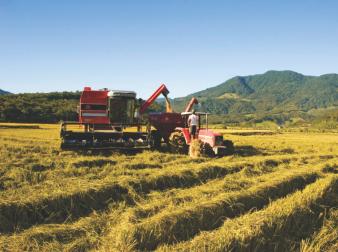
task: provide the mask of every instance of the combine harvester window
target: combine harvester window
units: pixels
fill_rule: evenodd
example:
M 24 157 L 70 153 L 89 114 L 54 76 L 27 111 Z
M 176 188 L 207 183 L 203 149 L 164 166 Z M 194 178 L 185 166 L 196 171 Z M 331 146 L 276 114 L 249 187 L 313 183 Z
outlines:
M 123 98 L 115 97 L 112 99 L 110 99 L 110 118 L 113 123 L 117 123 L 128 124 L 133 123 L 134 112 L 135 103 L 134 99 L 129 99 Z

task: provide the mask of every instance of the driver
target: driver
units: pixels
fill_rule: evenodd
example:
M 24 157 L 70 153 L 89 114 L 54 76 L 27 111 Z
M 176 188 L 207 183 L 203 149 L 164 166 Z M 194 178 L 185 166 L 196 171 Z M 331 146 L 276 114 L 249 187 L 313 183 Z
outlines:
M 195 110 L 193 108 L 192 113 L 188 118 L 188 123 L 190 134 L 192 139 L 195 139 L 196 134 L 197 130 L 197 128 L 199 120 L 199 116 L 195 114 Z

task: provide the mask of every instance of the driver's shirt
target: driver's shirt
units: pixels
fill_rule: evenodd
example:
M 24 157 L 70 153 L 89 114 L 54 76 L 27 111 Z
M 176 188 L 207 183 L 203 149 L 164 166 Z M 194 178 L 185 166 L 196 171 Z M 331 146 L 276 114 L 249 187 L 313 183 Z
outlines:
M 196 125 L 195 126 L 199 125 L 198 124 L 198 121 L 199 117 L 195 114 L 191 114 L 188 119 L 188 122 L 190 122 L 190 126 Z

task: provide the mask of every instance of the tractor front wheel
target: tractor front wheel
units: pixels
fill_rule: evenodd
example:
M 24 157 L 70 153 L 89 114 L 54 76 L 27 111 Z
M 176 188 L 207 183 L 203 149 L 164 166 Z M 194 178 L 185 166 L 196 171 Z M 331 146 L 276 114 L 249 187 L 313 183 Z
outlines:
M 234 143 L 230 140 L 224 140 L 223 142 L 223 146 L 227 147 L 226 148 L 226 155 L 230 155 L 234 154 L 235 150 Z
M 211 147 L 209 143 L 203 143 L 202 148 L 202 152 L 204 156 L 209 157 L 214 157 L 215 155 L 213 148 Z
M 169 145 L 172 152 L 182 154 L 187 154 L 189 148 L 184 137 L 183 133 L 179 131 L 176 131 L 172 133 L 169 138 Z

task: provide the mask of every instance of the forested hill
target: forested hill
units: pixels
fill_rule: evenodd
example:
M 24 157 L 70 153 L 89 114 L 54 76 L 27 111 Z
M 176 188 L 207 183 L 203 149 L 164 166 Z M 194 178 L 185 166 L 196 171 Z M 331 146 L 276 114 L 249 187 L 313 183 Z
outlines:
M 179 98 L 175 101 L 186 100 L 193 96 L 196 97 L 205 104 L 210 112 L 214 112 L 222 114 L 235 113 L 251 113 L 257 111 L 271 111 L 273 112 L 298 110 L 307 111 L 311 109 L 338 106 L 338 74 L 329 74 L 318 76 L 307 76 L 291 71 L 269 71 L 263 74 L 248 76 L 238 76 L 228 80 L 221 84 L 190 95 L 184 98 Z M 211 106 L 208 107 L 209 102 Z
M 307 76 L 291 71 L 269 71 L 263 74 L 247 76 L 238 76 L 230 79 L 218 85 L 192 94 L 185 97 L 174 99 L 174 104 L 177 109 L 182 109 L 192 96 L 197 97 L 202 105 L 202 109 L 214 114 L 222 115 L 226 115 L 233 120 L 236 118 L 249 119 L 257 119 L 263 117 L 280 117 L 282 122 L 283 117 L 288 117 L 295 114 L 307 116 L 309 111 L 320 109 L 333 109 L 338 106 L 338 74 L 327 74 L 319 76 Z
M 0 95 L 0 121 L 11 122 L 58 122 L 61 120 L 75 120 L 77 117 L 76 108 L 78 104 L 80 96 L 80 92 L 54 92 L 50 93 L 32 93 L 20 94 Z

